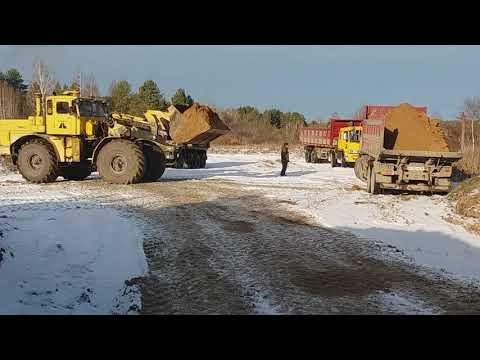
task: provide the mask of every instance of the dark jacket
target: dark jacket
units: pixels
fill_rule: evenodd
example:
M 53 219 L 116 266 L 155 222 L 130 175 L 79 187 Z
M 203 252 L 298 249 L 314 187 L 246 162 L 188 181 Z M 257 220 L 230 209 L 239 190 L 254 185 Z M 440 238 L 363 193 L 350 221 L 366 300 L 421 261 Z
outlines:
M 289 153 L 287 148 L 283 147 L 282 146 L 281 155 L 281 159 L 282 163 L 287 162 L 289 162 Z

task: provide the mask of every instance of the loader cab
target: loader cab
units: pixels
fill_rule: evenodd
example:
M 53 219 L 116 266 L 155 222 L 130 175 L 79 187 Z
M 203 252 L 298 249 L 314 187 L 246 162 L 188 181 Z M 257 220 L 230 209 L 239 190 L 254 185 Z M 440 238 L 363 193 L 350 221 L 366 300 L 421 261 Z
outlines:
M 47 134 L 56 135 L 78 135 L 94 136 L 94 126 L 99 118 L 103 119 L 105 115 L 105 103 L 99 100 L 83 98 L 78 97 L 78 92 L 73 91 L 71 92 L 65 92 L 60 95 L 50 96 L 46 98 L 46 130 Z

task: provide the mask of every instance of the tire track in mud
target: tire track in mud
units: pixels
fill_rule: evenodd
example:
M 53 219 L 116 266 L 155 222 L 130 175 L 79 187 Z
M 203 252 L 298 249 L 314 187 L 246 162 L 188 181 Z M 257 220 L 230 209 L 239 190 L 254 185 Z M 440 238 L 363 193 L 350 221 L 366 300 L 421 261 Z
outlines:
M 132 213 L 146 224 L 145 252 L 150 266 L 150 278 L 138 281 L 142 290 L 143 314 L 181 313 L 186 314 L 246 314 L 267 312 L 297 314 L 336 313 L 395 313 L 400 311 L 385 303 L 383 295 L 400 293 L 409 298 L 420 299 L 424 306 L 437 313 L 480 313 L 480 301 L 479 290 L 447 279 L 441 275 L 416 266 L 388 258 L 388 253 L 394 250 L 357 237 L 352 234 L 315 225 L 308 217 L 289 210 L 277 201 L 267 199 L 254 192 L 240 192 L 234 185 L 194 181 L 170 183 L 166 181 L 136 186 L 150 198 L 162 197 L 164 206 L 146 206 L 133 208 Z

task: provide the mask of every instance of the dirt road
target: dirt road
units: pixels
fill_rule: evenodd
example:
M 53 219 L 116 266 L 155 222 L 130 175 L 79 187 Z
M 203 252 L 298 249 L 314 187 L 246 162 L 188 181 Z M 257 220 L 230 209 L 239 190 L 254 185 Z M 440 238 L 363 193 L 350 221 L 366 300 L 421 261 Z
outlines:
M 98 206 L 120 210 L 124 217 L 140 225 L 144 235 L 144 248 L 149 270 L 146 276 L 132 279 L 130 283 L 140 286 L 143 314 L 411 314 L 480 313 L 480 288 L 475 284 L 467 284 L 451 280 L 443 274 L 402 260 L 402 251 L 381 241 L 359 238 L 351 233 L 333 228 L 322 227 L 316 219 L 299 212 L 292 202 L 269 196 L 261 187 L 245 187 L 236 182 L 207 176 L 192 180 L 188 178 L 187 170 L 177 178 L 169 176 L 159 182 L 129 186 L 109 185 L 98 179 L 92 179 L 79 182 L 61 181 L 54 184 L 35 186 L 22 182 L 1 184 L 10 202 L 17 204 L 12 210 L 26 208 L 41 210 L 47 208 L 58 209 L 56 202 L 66 209 L 87 209 Z M 28 192 L 44 198 L 40 207 L 27 198 Z M 266 186 L 269 177 L 261 177 L 262 186 Z M 303 191 L 300 187 L 294 191 Z
M 130 194 L 121 201 L 109 200 L 109 206 L 121 207 L 145 226 L 144 248 L 149 268 L 149 276 L 131 281 L 140 286 L 142 294 L 142 313 L 147 314 L 342 314 L 443 313 L 480 313 L 480 290 L 475 286 L 467 286 L 448 280 L 440 275 L 398 260 L 398 250 L 379 243 L 360 239 L 349 233 L 325 228 L 314 224 L 313 220 L 290 210 L 288 203 L 265 198 L 259 192 L 239 191 L 238 185 L 220 180 L 167 181 L 131 186 L 106 186 L 100 180 L 83 182 L 83 192 L 101 193 L 94 188 L 101 188 L 103 192 Z

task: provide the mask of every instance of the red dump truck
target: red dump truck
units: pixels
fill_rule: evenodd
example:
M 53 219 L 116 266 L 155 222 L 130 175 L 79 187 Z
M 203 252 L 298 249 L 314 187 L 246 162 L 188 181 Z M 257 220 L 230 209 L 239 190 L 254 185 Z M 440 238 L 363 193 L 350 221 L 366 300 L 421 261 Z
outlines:
M 340 163 L 343 167 L 350 163 L 354 163 L 358 155 L 361 133 L 361 120 L 355 120 L 337 119 L 331 118 L 327 127 L 322 127 L 318 126 L 312 127 L 307 127 L 302 129 L 299 136 L 301 144 L 304 145 L 305 157 L 306 162 L 314 162 L 329 161 L 333 167 Z
M 448 151 L 448 146 L 441 144 L 443 140 L 434 121 L 426 116 L 426 108 L 415 108 L 405 103 L 397 107 L 392 107 L 383 113 L 379 112 L 375 113 L 366 111 L 364 115 L 360 154 L 355 164 L 355 173 L 358 178 L 367 183 L 367 192 L 374 194 L 380 193 L 383 189 L 437 193 L 448 193 L 451 187 L 452 163 L 460 159 L 461 153 Z M 412 129 L 418 126 L 418 133 L 411 135 Z M 395 116 L 385 116 L 391 111 L 396 111 Z M 432 151 L 437 144 L 439 151 Z M 423 115 L 416 114 L 415 110 Z

